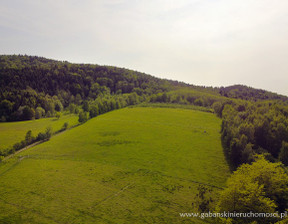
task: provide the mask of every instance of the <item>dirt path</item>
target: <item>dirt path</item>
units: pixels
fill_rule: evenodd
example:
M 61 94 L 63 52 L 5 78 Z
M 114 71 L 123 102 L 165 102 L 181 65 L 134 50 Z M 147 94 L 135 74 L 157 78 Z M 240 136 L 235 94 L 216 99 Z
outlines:
M 35 146 L 44 142 L 44 140 L 43 140 L 36 142 L 23 148 L 8 156 L 3 159 L 3 161 L 7 160 L 12 157 L 21 152 Z
M 7 160 L 12 157 L 23 151 L 33 147 L 49 140 L 42 140 L 40 141 L 34 142 L 34 143 L 24 147 L 24 148 L 21 149 L 16 151 L 16 152 L 10 155 L 6 156 L 3 160 L 3 161 Z M 69 128 L 63 131 L 59 132 L 56 133 L 51 136 L 51 138 L 55 136 L 59 135 L 75 127 L 79 126 L 80 125 L 76 125 L 74 126 Z

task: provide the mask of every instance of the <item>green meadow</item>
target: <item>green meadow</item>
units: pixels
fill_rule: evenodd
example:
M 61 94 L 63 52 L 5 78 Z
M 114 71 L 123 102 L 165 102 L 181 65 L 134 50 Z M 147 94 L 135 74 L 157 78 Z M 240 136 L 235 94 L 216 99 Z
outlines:
M 16 143 L 21 141 L 24 140 L 27 131 L 31 130 L 33 135 L 36 136 L 40 132 L 44 132 L 46 128 L 50 126 L 54 132 L 60 130 L 65 122 L 69 122 L 68 123 L 70 127 L 74 125 L 78 124 L 78 116 L 74 114 L 67 114 L 69 115 L 64 115 L 58 119 L 54 117 L 52 118 L 46 118 L 35 120 L 26 121 L 12 122 L 0 122 L 0 151 L 7 148 L 12 146 Z
M 211 113 L 179 108 L 164 108 L 136 107 L 112 111 L 90 120 L 84 124 L 54 136 L 48 141 L 20 153 L 0 164 L 0 223 L 101 223 L 204 223 L 205 220 L 179 217 L 179 213 L 191 212 L 195 211 L 193 204 L 199 183 L 211 186 L 215 190 L 224 186 L 229 173 L 229 169 L 223 154 L 220 138 L 220 130 L 221 120 Z

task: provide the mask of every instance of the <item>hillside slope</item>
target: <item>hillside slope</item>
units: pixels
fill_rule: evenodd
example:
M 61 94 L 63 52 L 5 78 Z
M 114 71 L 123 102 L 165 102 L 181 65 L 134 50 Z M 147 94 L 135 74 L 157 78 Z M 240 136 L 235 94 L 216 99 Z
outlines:
M 16 157 L 0 165 L 0 222 L 16 223 L 21 221 L 25 223 L 153 223 L 191 223 L 191 218 L 179 218 L 179 212 L 193 212 L 192 204 L 200 182 L 215 189 L 222 188 L 230 172 L 224 158 L 219 133 L 221 120 L 211 113 L 182 109 L 156 108 L 127 108 L 107 113 L 90 120 L 85 124 L 54 137 L 49 141 L 21 153 Z M 196 224 L 204 221 L 195 219 Z

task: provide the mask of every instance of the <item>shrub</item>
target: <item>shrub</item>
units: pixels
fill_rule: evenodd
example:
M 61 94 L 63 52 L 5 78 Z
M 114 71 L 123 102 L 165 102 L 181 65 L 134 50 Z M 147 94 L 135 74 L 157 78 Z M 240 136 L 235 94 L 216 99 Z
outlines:
M 263 155 L 257 157 L 255 162 L 250 165 L 246 164 L 241 165 L 232 175 L 227 182 L 227 188 L 221 192 L 217 207 L 217 212 L 249 212 L 251 211 L 255 213 L 262 212 L 272 213 L 285 211 L 288 199 L 288 176 L 281 163 L 272 163 L 265 160 Z M 259 223 L 271 223 L 271 220 L 267 219 L 259 218 Z M 243 220 L 235 218 L 234 223 L 243 223 Z
M 88 113 L 86 112 L 81 111 L 79 114 L 79 119 L 77 120 L 81 123 L 85 123 L 88 119 Z
M 56 114 L 56 118 L 59 119 L 62 115 L 62 113 L 61 112 L 57 112 Z
M 39 119 L 45 116 L 45 110 L 41 107 L 37 107 L 35 111 L 35 119 Z
M 61 130 L 66 130 L 68 128 L 69 124 L 68 122 L 65 122 L 63 125 Z
M 27 132 L 25 137 L 25 141 L 26 145 L 28 145 L 34 142 L 35 140 L 35 139 L 32 135 L 32 131 L 30 130 L 28 131 Z
M 51 138 L 52 134 L 52 128 L 51 127 L 47 127 L 45 133 L 46 140 L 47 138 L 49 140 Z
M 49 140 L 51 138 L 52 134 L 52 129 L 51 127 L 47 127 L 45 132 L 44 133 L 40 132 L 37 137 L 38 142 L 39 141 L 44 140 Z

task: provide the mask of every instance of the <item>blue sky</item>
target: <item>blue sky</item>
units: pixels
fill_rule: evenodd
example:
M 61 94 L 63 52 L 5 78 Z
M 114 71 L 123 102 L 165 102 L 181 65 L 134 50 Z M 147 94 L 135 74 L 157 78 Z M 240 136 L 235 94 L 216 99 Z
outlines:
M 113 65 L 138 70 L 159 77 L 183 81 L 192 84 L 210 86 L 225 86 L 235 84 L 243 84 L 254 87 L 270 90 L 288 96 L 288 0 L 282 0 L 156 0 L 56 0 L 37 1 L 33 0 L 1 0 L 0 5 L 0 54 L 22 54 L 35 55 L 78 63 L 94 63 L 104 65 Z

